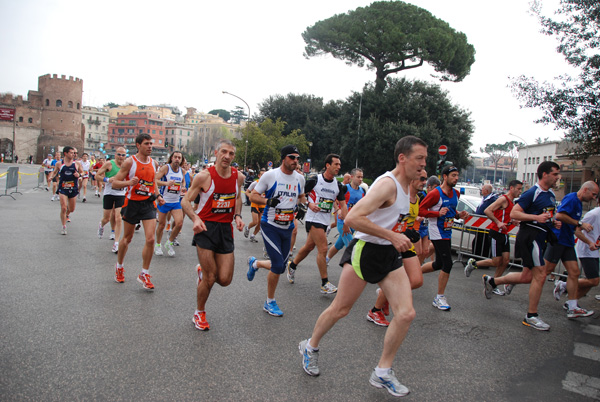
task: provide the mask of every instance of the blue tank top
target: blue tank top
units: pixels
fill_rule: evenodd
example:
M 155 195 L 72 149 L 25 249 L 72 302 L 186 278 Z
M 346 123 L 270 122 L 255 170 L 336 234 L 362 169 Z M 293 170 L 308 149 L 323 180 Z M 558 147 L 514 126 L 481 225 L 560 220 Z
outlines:
M 440 198 L 435 209 L 439 211 L 442 207 L 447 207 L 448 211 L 445 216 L 439 217 L 436 219 L 435 226 L 442 239 L 451 239 L 453 222 L 457 213 L 458 197 L 453 187 L 452 190 L 452 197 L 448 197 L 444 192 L 440 185 L 434 190 L 439 192 Z M 431 228 L 430 229 L 430 238 L 431 236 Z M 430 224 L 432 223 L 430 219 Z
M 351 184 L 346 184 L 347 190 L 345 195 L 345 199 L 347 204 L 348 211 L 361 199 L 363 198 L 365 194 L 364 190 L 360 186 L 357 190 L 352 188 Z M 343 223 L 343 220 L 340 219 L 338 214 L 337 221 Z

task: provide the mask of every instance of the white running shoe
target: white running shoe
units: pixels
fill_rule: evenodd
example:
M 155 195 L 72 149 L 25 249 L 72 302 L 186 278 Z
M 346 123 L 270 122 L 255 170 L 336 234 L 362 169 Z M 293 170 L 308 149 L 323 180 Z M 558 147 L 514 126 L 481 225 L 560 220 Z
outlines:
M 104 231 L 104 227 L 103 227 L 100 222 L 99 224 L 97 234 L 98 234 L 98 238 L 101 239 L 102 239 Z
M 451 309 L 451 308 L 447 302 L 445 297 L 446 296 L 442 295 L 441 296 L 437 296 L 435 297 L 433 302 L 433 306 L 436 307 L 441 310 L 447 311 Z
M 154 254 L 157 256 L 162 256 L 164 255 L 162 249 L 161 244 L 155 244 Z
M 66 226 L 63 226 L 62 231 L 61 229 L 61 234 L 63 235 L 67 235 L 67 230 Z
M 326 294 L 332 294 L 337 292 L 337 287 L 330 282 L 325 283 L 327 284 L 321 286 L 320 289 L 321 289 L 321 293 Z
M 118 248 L 119 244 L 120 243 L 116 242 L 113 244 L 112 251 L 114 253 L 118 253 Z
M 173 247 L 173 242 L 168 241 L 167 240 L 165 248 L 166 246 L 168 256 L 172 257 L 175 256 L 175 251 Z
M 111 233 L 109 237 L 109 240 L 115 240 L 115 232 L 113 231 L 111 231 Z

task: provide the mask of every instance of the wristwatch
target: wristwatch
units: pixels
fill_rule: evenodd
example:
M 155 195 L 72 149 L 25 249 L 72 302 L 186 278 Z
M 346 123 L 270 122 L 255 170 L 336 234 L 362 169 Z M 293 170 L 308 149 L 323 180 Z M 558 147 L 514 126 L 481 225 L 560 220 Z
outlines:
M 579 221 L 578 220 L 577 227 L 581 227 L 582 225 L 582 223 L 583 222 Z

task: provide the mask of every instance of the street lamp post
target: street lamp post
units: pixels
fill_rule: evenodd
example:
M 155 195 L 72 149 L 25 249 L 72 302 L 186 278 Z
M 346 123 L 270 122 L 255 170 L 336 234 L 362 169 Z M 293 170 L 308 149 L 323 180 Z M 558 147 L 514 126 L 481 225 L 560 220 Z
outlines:
M 312 142 L 308 142 L 309 148 L 309 173 L 310 173 L 312 166 L 312 147 L 313 143 Z
M 234 94 L 230 93 L 226 91 L 222 91 L 223 94 L 227 94 L 235 97 L 239 99 L 246 104 L 246 105 L 248 109 L 247 126 L 248 128 L 250 116 L 250 108 L 248 104 L 245 100 L 238 96 Z M 245 170 L 247 159 L 247 148 L 248 142 L 246 138 L 246 147 L 244 161 L 244 167 L 243 167 Z
M 522 138 L 514 134 L 510 133 L 508 134 L 519 139 L 526 145 L 527 152 L 526 153 L 524 165 L 525 166 L 524 171 L 525 180 L 523 181 L 528 183 L 529 181 L 527 177 L 527 168 L 528 160 L 529 146 L 526 141 Z

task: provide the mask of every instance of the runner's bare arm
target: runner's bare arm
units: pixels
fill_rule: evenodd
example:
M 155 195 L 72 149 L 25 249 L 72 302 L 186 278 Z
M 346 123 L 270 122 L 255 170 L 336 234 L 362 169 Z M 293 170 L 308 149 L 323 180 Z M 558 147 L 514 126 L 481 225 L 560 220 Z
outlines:
M 101 168 L 97 170 L 96 176 L 96 180 L 103 181 L 104 181 L 105 176 L 106 172 L 111 171 L 112 169 L 112 163 L 110 162 L 105 162 L 107 163 L 103 164 Z M 111 183 L 114 178 L 109 178 L 111 179 L 106 180 Z
M 506 197 L 500 197 L 490 205 L 484 210 L 484 214 L 491 220 L 496 224 L 499 229 L 501 229 L 506 225 L 502 222 L 501 222 L 495 217 L 494 212 L 499 209 L 505 209 L 507 206 L 507 201 Z
M 168 170 L 168 165 L 163 165 L 158 171 L 156 174 L 155 178 L 155 182 L 156 182 L 158 186 L 162 186 L 173 185 L 174 181 L 163 181 L 159 180 L 161 179 L 167 174 Z
M 194 211 L 191 204 L 199 194 L 199 192 L 209 188 L 211 180 L 209 171 L 205 170 L 205 171 L 198 173 L 193 179 L 188 191 L 181 201 L 182 208 L 184 212 L 193 222 L 193 233 L 199 233 L 206 230 L 206 227 L 204 223 Z
M 387 177 L 379 180 L 378 184 L 372 187 L 368 193 L 362 198 L 360 202 L 355 204 L 346 217 L 345 223 L 356 230 L 384 239 L 389 240 L 398 251 L 408 251 L 412 246 L 411 241 L 403 234 L 392 231 L 375 224 L 367 218 L 368 215 L 380 208 L 392 205 L 396 200 L 396 185 L 392 179 Z
M 125 180 L 132 166 L 132 160 L 129 156 L 123 163 L 119 171 L 113 178 L 112 187 L 115 189 L 121 189 L 128 186 L 133 186 L 138 183 L 139 179 L 136 177 L 134 177 L 129 180 Z
M 240 172 L 238 176 L 237 182 L 238 188 L 235 206 L 235 212 L 234 219 L 236 226 L 239 231 L 242 231 L 245 225 L 242 219 L 241 214 L 242 207 L 243 203 L 242 199 L 243 185 L 245 180 L 245 176 Z

